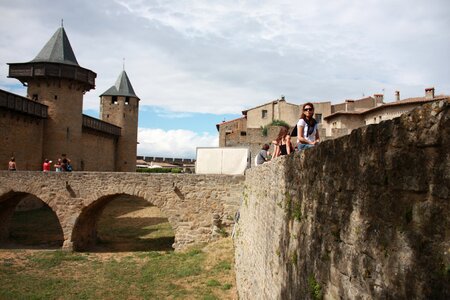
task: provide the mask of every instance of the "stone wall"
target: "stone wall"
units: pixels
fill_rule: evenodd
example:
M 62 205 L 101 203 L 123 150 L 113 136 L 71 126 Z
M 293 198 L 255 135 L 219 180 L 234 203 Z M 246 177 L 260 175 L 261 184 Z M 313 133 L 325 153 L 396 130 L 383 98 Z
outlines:
M 0 170 L 8 170 L 8 162 L 13 155 L 15 157 L 18 170 L 42 170 L 42 149 L 44 134 L 44 124 L 45 120 L 36 117 L 23 114 L 13 111 L 5 109 L 0 109 L 0 139 L 1 143 L 0 150 Z
M 107 171 L 116 170 L 115 163 L 116 163 L 117 141 L 118 138 L 110 135 L 86 128 L 83 128 L 82 137 L 83 153 L 81 157 L 81 170 L 88 171 Z M 97 150 L 101 149 L 101 151 Z
M 450 299 L 450 252 L 450 205 L 449 198 L 450 176 L 450 124 L 449 103 L 437 102 L 424 106 L 395 119 L 355 130 L 348 136 L 324 142 L 315 148 L 278 159 L 247 171 L 239 222 L 235 232 L 236 276 L 240 299 L 370 299 Z
M 118 195 L 124 194 L 142 198 L 156 206 L 165 214 L 175 233 L 175 242 L 173 247 L 178 250 L 195 243 L 208 242 L 218 237 L 223 232 L 231 232 L 234 215 L 239 205 L 243 186 L 244 176 L 177 174 L 108 173 L 94 172 L 66 172 L 62 173 L 48 172 L 16 172 L 0 171 L 0 243 L 8 237 L 8 223 L 18 203 L 27 196 L 32 195 L 46 203 L 56 214 L 60 223 L 64 236 L 64 243 L 63 247 L 67 249 L 86 250 L 95 243 L 97 221 L 104 207 Z

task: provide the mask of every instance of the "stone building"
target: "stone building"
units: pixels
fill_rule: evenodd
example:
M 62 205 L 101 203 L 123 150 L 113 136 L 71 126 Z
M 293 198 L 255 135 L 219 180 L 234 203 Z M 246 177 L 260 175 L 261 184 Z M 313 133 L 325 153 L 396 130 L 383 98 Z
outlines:
M 400 93 L 396 91 L 396 102 L 384 103 L 384 95 L 378 94 L 354 100 L 349 100 L 336 104 L 331 104 L 331 101 L 313 102 L 315 109 L 314 118 L 319 122 L 319 133 L 322 140 L 335 138 L 348 134 L 355 129 L 367 125 L 394 118 L 424 103 L 450 98 L 445 95 L 434 96 L 434 88 L 426 88 L 424 97 L 409 98 L 400 100 Z M 271 126 L 272 122 L 279 120 L 286 122 L 293 129 L 300 116 L 302 104 L 287 103 L 283 95 L 281 98 L 243 111 L 240 118 L 220 123 L 216 125 L 219 135 L 219 147 L 249 147 L 253 159 L 264 143 L 269 143 L 275 139 L 279 130 L 279 126 Z M 296 138 L 292 137 L 292 143 L 296 145 Z
M 100 107 L 101 120 L 82 114 L 84 93 L 95 88 L 96 73 L 79 65 L 63 27 L 60 27 L 33 60 L 23 63 L 9 63 L 9 77 L 17 79 L 27 87 L 27 96 L 23 97 L 0 89 L 0 139 L 2 143 L 0 150 L 0 169 L 6 169 L 9 158 L 14 155 L 19 170 L 41 170 L 42 161 L 46 158 L 55 161 L 64 154 L 70 159 L 75 170 L 118 171 L 135 171 L 136 161 L 138 115 L 139 98 L 136 96 L 126 72 L 122 71 L 115 85 L 102 94 Z
M 355 109 L 355 107 L 350 107 L 350 109 L 342 110 L 337 110 L 330 115 L 324 118 L 328 131 L 328 135 L 334 138 L 348 134 L 353 130 L 366 125 L 375 124 L 398 117 L 402 114 L 409 111 L 418 106 L 430 102 L 444 100 L 450 101 L 450 96 L 446 95 L 435 95 L 435 88 L 425 88 L 425 96 L 412 98 L 400 99 L 400 92 L 396 90 L 394 102 L 385 103 L 369 108 Z

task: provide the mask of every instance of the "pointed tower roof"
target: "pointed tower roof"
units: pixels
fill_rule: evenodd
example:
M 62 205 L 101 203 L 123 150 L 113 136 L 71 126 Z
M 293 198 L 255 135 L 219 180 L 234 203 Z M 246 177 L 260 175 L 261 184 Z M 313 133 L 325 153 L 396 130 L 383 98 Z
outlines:
M 102 94 L 99 96 L 125 96 L 134 97 L 138 99 L 140 98 L 135 94 L 135 93 L 130 81 L 125 71 L 123 70 L 120 74 L 115 84 Z
M 79 66 L 74 53 L 70 44 L 69 40 L 63 27 L 60 27 L 53 35 L 38 54 L 31 62 L 49 62 L 60 63 Z

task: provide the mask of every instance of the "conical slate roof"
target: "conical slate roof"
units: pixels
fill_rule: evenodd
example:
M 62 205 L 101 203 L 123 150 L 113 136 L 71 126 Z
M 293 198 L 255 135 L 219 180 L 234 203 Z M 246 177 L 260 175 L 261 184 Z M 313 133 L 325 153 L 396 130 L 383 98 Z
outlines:
M 54 34 L 39 53 L 31 62 L 50 62 L 67 64 L 79 66 L 74 53 L 71 46 L 68 38 L 63 27 L 60 27 Z
M 125 71 L 122 71 L 117 80 L 114 86 L 111 87 L 101 95 L 99 96 L 125 96 L 134 97 L 139 99 L 139 98 L 135 93 L 130 81 Z

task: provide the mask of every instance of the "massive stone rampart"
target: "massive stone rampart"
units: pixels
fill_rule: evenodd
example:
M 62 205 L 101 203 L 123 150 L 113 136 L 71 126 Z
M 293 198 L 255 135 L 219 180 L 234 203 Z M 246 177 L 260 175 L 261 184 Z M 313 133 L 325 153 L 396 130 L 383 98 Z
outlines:
M 315 148 L 278 159 L 247 171 L 239 220 L 235 232 L 236 272 L 238 290 L 241 299 L 368 299 L 450 299 L 450 211 L 449 207 L 450 171 L 450 106 L 446 101 L 426 105 L 395 119 L 355 130 L 348 136 L 324 142 Z

